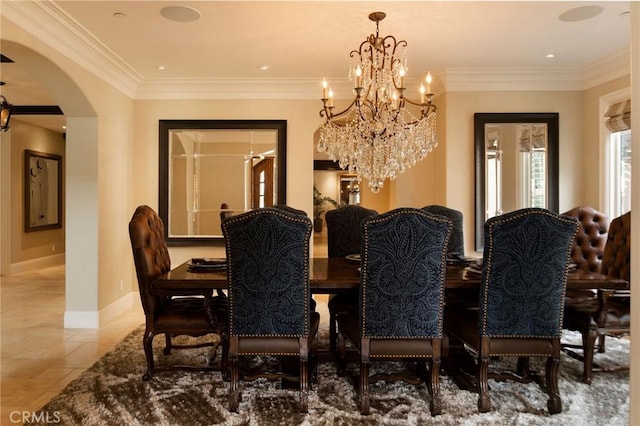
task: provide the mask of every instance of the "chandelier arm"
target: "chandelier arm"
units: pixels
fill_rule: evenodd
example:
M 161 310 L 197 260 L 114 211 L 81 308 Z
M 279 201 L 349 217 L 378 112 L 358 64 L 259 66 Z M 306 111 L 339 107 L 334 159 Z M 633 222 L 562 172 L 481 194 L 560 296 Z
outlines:
M 325 118 L 328 122 L 329 121 L 333 119 L 338 118 L 346 114 L 351 110 L 355 103 L 356 103 L 357 99 L 354 99 L 347 108 L 337 113 L 332 113 L 330 107 L 325 107 L 319 112 L 320 116 Z M 339 125 L 341 124 L 336 124 Z

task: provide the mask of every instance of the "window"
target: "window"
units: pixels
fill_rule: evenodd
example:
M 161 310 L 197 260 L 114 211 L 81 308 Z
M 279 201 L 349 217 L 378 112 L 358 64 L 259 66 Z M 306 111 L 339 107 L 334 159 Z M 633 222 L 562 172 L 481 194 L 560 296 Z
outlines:
M 627 92 L 624 97 L 609 101 L 605 115 L 605 125 L 608 131 L 605 138 L 606 165 L 605 169 L 606 207 L 608 215 L 613 219 L 629 211 L 631 207 L 631 135 L 630 120 L 631 112 L 629 96 Z
M 631 209 L 631 130 L 626 130 L 615 132 L 610 134 L 608 143 L 609 173 L 608 179 L 609 199 L 609 210 L 611 219 L 617 217 L 627 212 Z

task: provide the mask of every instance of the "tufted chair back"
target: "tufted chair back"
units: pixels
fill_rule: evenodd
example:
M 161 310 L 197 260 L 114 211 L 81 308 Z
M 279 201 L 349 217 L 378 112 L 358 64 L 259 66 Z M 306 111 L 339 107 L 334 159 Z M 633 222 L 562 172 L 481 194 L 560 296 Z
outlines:
M 602 273 L 611 276 L 629 281 L 630 279 L 630 248 L 631 240 L 630 236 L 631 218 L 631 212 L 627 213 L 614 219 L 611 224 L 606 245 L 604 251 L 602 265 Z
M 312 226 L 308 217 L 275 208 L 265 208 L 254 210 L 234 216 L 223 223 L 223 231 L 225 238 L 228 263 L 228 275 L 230 310 L 230 334 L 244 336 L 306 336 L 309 331 L 309 242 Z
M 377 211 L 357 205 L 347 205 L 334 210 L 330 210 L 326 212 L 325 217 L 327 224 L 327 233 L 328 257 L 343 257 L 352 254 L 360 253 L 361 246 L 360 225 L 363 219 L 377 215 Z
M 135 211 L 129 223 L 129 231 L 141 300 L 145 314 L 152 314 L 168 298 L 151 295 L 149 289 L 150 282 L 171 270 L 171 262 L 164 235 L 164 225 L 158 214 L 150 207 L 146 205 L 140 205 Z
M 482 336 L 559 337 L 562 333 L 562 318 L 571 245 L 578 228 L 577 220 L 542 209 L 526 208 L 491 218 L 485 223 L 485 245 L 480 303 L 481 314 L 479 326 Z
M 362 337 L 417 338 L 442 338 L 442 317 L 444 301 L 444 281 L 446 269 L 446 250 L 452 226 L 449 219 L 427 213 L 419 209 L 401 208 L 365 220 L 362 225 L 362 255 L 361 292 L 362 308 L 361 315 L 363 328 Z
M 607 235 L 609 227 L 609 219 L 605 214 L 589 206 L 578 206 L 562 214 L 573 217 L 577 219 L 579 223 L 579 228 L 572 245 L 571 254 L 571 261 L 577 265 L 577 269 L 600 273 L 603 255 L 607 239 Z
M 463 258 L 465 253 L 464 246 L 463 221 L 463 215 L 461 211 L 438 205 L 430 205 L 422 208 L 424 210 L 430 213 L 447 217 L 447 218 L 451 219 L 453 226 L 448 246 L 448 253 L 456 253 Z

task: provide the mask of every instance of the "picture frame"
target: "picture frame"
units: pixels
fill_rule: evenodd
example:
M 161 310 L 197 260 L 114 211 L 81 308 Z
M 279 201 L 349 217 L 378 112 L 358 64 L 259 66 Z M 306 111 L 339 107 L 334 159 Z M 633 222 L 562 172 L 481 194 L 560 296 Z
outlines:
M 29 150 L 24 150 L 24 229 L 25 233 L 60 228 L 62 227 L 62 156 L 53 154 Z

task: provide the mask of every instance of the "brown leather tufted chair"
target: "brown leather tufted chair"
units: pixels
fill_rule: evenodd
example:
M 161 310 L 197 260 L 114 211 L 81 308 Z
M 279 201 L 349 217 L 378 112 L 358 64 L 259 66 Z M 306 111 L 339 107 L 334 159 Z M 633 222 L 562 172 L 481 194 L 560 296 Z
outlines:
M 604 341 L 604 336 L 621 336 L 630 334 L 630 293 L 626 291 L 603 290 L 597 292 L 595 309 L 592 305 L 584 303 L 567 306 L 565 317 L 565 328 L 582 332 L 583 348 L 582 356 L 568 351 L 568 353 L 584 362 L 583 382 L 591 383 L 593 371 L 606 371 L 593 362 L 596 347 L 600 353 L 605 352 Z M 630 234 L 631 216 L 629 212 L 612 220 L 602 258 L 601 273 L 609 276 L 630 280 Z M 614 370 L 627 369 L 628 365 L 606 370 Z M 596 346 L 596 339 L 600 340 Z
M 154 280 L 171 270 L 171 262 L 164 236 L 164 224 L 155 211 L 148 206 L 142 205 L 136 209 L 129 223 L 129 231 L 141 300 L 145 316 L 145 328 L 143 343 L 147 364 L 147 370 L 143 376 L 143 380 L 150 380 L 155 370 L 152 343 L 155 335 L 164 333 L 166 345 L 163 352 L 166 356 L 173 349 L 186 349 L 207 346 L 218 346 L 214 340 L 192 345 L 172 345 L 172 337 L 183 335 L 198 337 L 210 334 L 219 334 L 222 344 L 222 370 L 226 375 L 228 344 L 226 320 L 227 316 L 226 299 L 212 296 L 211 292 L 198 295 L 191 294 L 176 298 L 152 292 L 149 286 Z M 188 366 L 179 367 L 186 369 L 199 369 L 212 370 L 212 365 L 202 367 Z
M 571 261 L 576 264 L 577 268 L 587 271 L 600 273 L 603 254 L 606 244 L 609 225 L 609 219 L 605 214 L 589 206 L 578 206 L 562 214 L 573 217 L 579 220 L 579 228 L 573 243 L 571 251 Z

